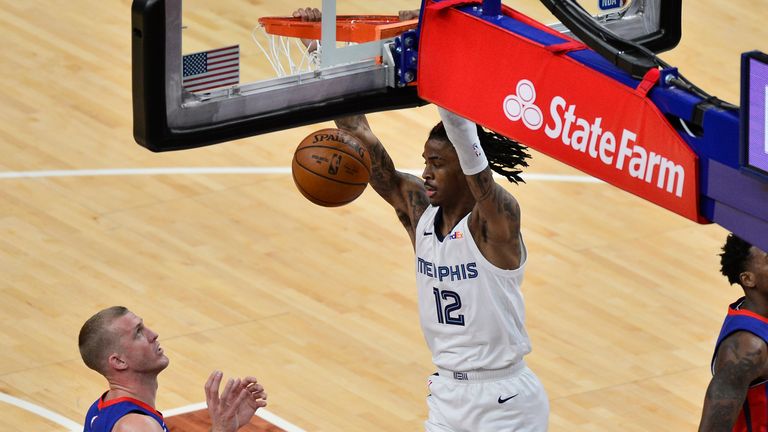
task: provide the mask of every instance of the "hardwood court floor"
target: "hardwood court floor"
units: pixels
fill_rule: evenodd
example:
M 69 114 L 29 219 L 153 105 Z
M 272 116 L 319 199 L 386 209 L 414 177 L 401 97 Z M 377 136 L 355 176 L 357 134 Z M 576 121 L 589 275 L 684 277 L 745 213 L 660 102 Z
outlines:
M 104 390 L 105 382 L 81 363 L 75 341 L 81 323 L 98 309 L 119 303 L 130 307 L 158 332 L 172 365 L 161 375 L 158 408 L 162 411 L 202 402 L 205 377 L 216 367 L 228 376 L 255 374 L 268 389 L 269 412 L 307 431 L 420 431 L 425 417 L 425 377 L 433 371 L 416 316 L 411 247 L 392 210 L 369 189 L 355 203 L 336 209 L 318 208 L 300 197 L 288 173 L 175 174 L 103 171 L 86 175 L 25 177 L 21 174 L 45 170 L 101 170 L 179 167 L 288 167 L 293 149 L 304 135 L 329 123 L 283 131 L 206 148 L 156 155 L 132 142 L 129 1 L 29 2 L 0 0 L 0 33 L 4 41 L 0 78 L 0 259 L 0 431 L 54 431 L 80 422 L 87 407 Z M 727 305 L 741 293 L 718 274 L 718 251 L 727 233 L 717 226 L 697 225 L 605 184 L 530 179 L 524 186 L 508 186 L 522 205 L 524 235 L 531 254 L 526 278 L 527 322 L 534 349 L 527 362 L 543 381 L 551 398 L 551 431 L 661 431 L 694 430 L 699 419 L 712 347 Z M 703 88 L 728 101 L 738 103 L 740 52 L 768 48 L 768 2 L 702 0 L 684 3 L 684 38 L 678 48 L 661 56 Z M 243 80 L 266 73 L 248 36 L 259 16 L 284 14 L 305 3 L 232 0 L 186 0 L 184 52 L 240 43 L 243 54 Z M 401 168 L 420 169 L 422 144 L 437 115 L 433 106 L 369 116 L 373 127 Z M 342 13 L 394 12 L 417 5 L 414 0 L 385 2 L 341 1 Z M 579 175 L 563 164 L 536 153 L 528 174 Z M 507 2 L 547 22 L 554 21 L 537 2 Z M 10 405 L 8 395 L 64 417 L 68 422 Z
M 207 410 L 200 410 L 184 414 L 167 418 L 166 422 L 169 432 L 192 432 L 199 431 L 201 432 L 210 430 L 211 424 L 210 417 Z M 255 416 L 250 423 L 239 429 L 240 432 L 284 432 L 284 430 L 257 416 Z

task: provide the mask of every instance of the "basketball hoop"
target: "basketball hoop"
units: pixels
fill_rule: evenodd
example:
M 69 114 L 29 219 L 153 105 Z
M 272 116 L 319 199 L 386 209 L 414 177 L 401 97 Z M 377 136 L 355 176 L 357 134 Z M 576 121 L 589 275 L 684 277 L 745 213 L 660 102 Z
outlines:
M 278 77 L 314 71 L 319 67 L 319 59 L 321 32 L 321 21 L 303 21 L 299 18 L 291 17 L 263 17 L 258 20 L 259 24 L 252 32 L 252 38 L 270 63 Z M 375 41 L 394 37 L 408 30 L 415 29 L 419 20 L 400 21 L 397 15 L 344 15 L 336 17 L 336 42 L 344 42 L 348 45 Z M 259 40 L 258 35 L 259 31 L 267 42 L 265 47 Z M 302 41 L 315 40 L 314 45 Z
M 416 28 L 419 20 L 399 21 L 398 16 L 388 15 L 339 15 L 336 20 L 336 41 L 359 43 L 367 42 L 394 37 L 407 30 Z M 318 40 L 321 36 L 321 22 L 303 21 L 299 18 L 289 17 L 261 17 L 259 22 L 269 34 L 298 38 Z

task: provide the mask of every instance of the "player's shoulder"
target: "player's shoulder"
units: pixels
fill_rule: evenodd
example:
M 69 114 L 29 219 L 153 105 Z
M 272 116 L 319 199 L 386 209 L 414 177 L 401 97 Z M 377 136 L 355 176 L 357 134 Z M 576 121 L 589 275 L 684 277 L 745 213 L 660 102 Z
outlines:
M 158 421 L 149 415 L 138 413 L 129 413 L 118 420 L 113 427 L 112 432 L 163 432 L 163 428 Z
M 745 357 L 760 358 L 768 361 L 768 342 L 762 337 L 748 330 L 737 330 L 730 334 L 723 340 L 718 349 L 718 357 L 724 360 L 730 359 L 736 361 Z
M 713 367 L 714 375 L 722 375 L 731 379 L 747 384 L 759 379 L 764 380 L 768 375 L 768 342 L 761 337 L 747 330 L 738 330 L 726 337 L 718 347 Z

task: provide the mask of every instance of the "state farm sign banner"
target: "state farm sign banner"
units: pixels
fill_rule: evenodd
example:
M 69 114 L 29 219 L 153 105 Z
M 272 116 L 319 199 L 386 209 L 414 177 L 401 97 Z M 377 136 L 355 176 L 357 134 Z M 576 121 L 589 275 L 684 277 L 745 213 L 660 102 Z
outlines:
M 424 14 L 419 45 L 418 86 L 420 97 L 444 107 L 596 177 L 697 222 L 708 222 L 698 213 L 698 158 L 645 94 L 648 90 L 647 81 L 641 90 L 629 87 L 548 47 L 471 15 L 445 6 L 456 2 L 430 3 Z M 528 31 L 553 32 L 547 28 L 506 7 L 505 14 L 519 20 L 514 26 L 524 26 Z

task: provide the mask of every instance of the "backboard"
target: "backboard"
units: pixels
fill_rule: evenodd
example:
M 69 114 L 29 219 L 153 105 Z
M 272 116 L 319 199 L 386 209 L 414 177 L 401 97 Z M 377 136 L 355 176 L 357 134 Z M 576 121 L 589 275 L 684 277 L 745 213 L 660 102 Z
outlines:
M 395 86 L 391 48 L 382 41 L 336 50 L 333 43 L 326 43 L 320 70 L 213 89 L 203 94 L 185 91 L 182 84 L 182 0 L 134 0 L 132 7 L 132 31 L 134 136 L 137 142 L 153 151 L 166 151 L 198 147 L 317 122 L 355 113 L 412 107 L 424 103 L 418 98 L 415 87 Z M 333 22 L 335 3 L 331 0 L 323 0 L 324 21 Z M 329 30 L 322 38 L 334 38 Z
M 617 66 L 629 72 L 636 77 L 642 77 L 647 70 L 656 66 L 653 55 L 673 48 L 679 43 L 681 36 L 681 26 L 682 0 L 632 0 L 628 1 L 614 0 L 598 0 L 599 11 L 588 11 L 576 0 L 542 0 L 546 7 L 563 23 L 554 27 L 563 33 L 581 40 Z
M 132 7 L 132 34 L 134 137 L 139 144 L 153 151 L 165 151 L 192 148 L 327 120 L 350 114 L 405 108 L 425 104 L 417 95 L 417 87 L 402 84 L 414 81 L 418 34 L 412 33 L 410 39 L 389 38 L 377 42 L 336 48 L 333 23 L 336 15 L 335 0 L 322 0 L 323 22 L 323 48 L 319 61 L 320 68 L 308 71 L 291 71 L 280 76 L 247 81 L 217 88 L 197 87 L 206 91 L 187 91 L 184 87 L 185 64 L 182 51 L 182 0 L 134 0 Z M 586 16 L 599 27 L 647 45 L 652 49 L 669 46 L 679 35 L 679 0 L 624 0 L 612 2 L 608 7 L 586 12 Z M 545 0 L 545 4 L 553 10 L 567 12 L 555 14 L 564 22 L 573 10 L 582 11 L 580 5 L 571 1 Z M 674 22 L 677 18 L 677 29 L 667 30 L 662 27 L 668 21 Z M 662 5 L 678 5 L 677 14 L 668 12 Z M 493 8 L 494 2 L 485 1 L 482 7 Z M 567 26 L 554 25 L 560 30 L 571 33 Z M 658 43 L 660 33 L 667 42 Z M 197 67 L 204 60 L 197 59 Z

